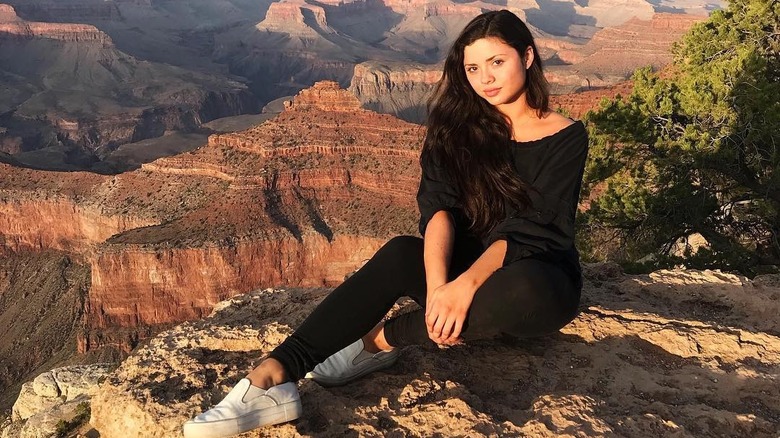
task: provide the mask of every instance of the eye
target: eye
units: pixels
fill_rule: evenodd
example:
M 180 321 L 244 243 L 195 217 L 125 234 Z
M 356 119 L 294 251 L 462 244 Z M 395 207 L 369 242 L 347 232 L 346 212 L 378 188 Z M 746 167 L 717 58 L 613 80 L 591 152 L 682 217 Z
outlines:
M 495 59 L 493 62 L 493 64 L 498 66 L 499 65 L 503 64 L 504 62 L 503 60 L 499 59 Z
M 469 66 L 464 70 L 468 73 L 472 73 L 476 71 L 478 69 L 474 66 Z

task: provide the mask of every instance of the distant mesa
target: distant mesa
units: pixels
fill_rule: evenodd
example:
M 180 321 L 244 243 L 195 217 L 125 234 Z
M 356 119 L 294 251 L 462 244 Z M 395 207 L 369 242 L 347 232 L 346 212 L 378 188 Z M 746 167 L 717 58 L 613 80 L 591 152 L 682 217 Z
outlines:
M 258 30 L 263 30 L 283 33 L 293 35 L 301 36 L 305 35 L 316 36 L 317 32 L 310 26 L 314 25 L 323 30 L 328 29 L 328 26 L 324 9 L 319 6 L 308 4 L 302 1 L 282 1 L 284 2 L 272 3 L 267 11 L 265 19 L 256 26 Z M 310 17 L 314 21 L 308 23 Z
M 311 87 L 301 91 L 290 101 L 285 101 L 285 110 L 298 111 L 318 110 L 339 112 L 350 111 L 358 112 L 365 111 L 361 108 L 361 104 L 355 95 L 346 90 L 342 89 L 336 81 L 321 81 L 316 83 Z
M 20 19 L 16 13 L 16 12 L 12 6 L 4 4 L 0 4 L 0 23 L 4 23 L 8 22 L 19 21 Z
M 574 8 L 579 15 L 591 17 L 596 20 L 594 25 L 598 27 L 609 27 L 618 26 L 626 22 L 628 17 L 634 17 L 643 20 L 650 20 L 655 12 L 654 7 L 649 1 L 639 0 L 588 0 L 585 7 L 579 7 L 576 2 Z
M 415 0 L 384 0 L 384 5 L 397 13 L 401 13 L 405 15 L 417 12 L 422 12 L 423 17 L 452 15 L 475 16 L 482 12 L 482 7 L 447 1 Z
M 620 26 L 605 28 L 597 32 L 588 43 L 580 47 L 562 47 L 556 53 L 558 59 L 570 65 L 565 66 L 555 65 L 547 68 L 546 73 L 550 82 L 562 88 L 582 87 L 589 88 L 611 86 L 628 78 L 636 69 L 646 66 L 659 69 L 671 62 L 673 58 L 670 47 L 677 41 L 697 22 L 706 19 L 704 16 L 681 14 L 657 13 L 650 19 L 631 18 Z
M 95 42 L 107 47 L 113 46 L 113 42 L 109 36 L 91 25 L 81 24 L 46 23 L 25 21 L 19 18 L 13 7 L 3 4 L 0 7 L 0 39 L 14 39 L 29 40 L 41 38 L 72 42 Z

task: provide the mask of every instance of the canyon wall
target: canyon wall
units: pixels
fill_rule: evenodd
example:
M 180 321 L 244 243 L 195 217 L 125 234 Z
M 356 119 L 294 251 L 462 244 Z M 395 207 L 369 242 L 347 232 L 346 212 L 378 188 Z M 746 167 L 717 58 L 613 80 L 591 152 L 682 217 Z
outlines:
M 130 165 L 117 169 L 101 162 L 120 145 L 163 136 L 172 131 L 190 133 L 202 130 L 202 124 L 217 118 L 257 112 L 260 103 L 245 84 L 225 75 L 180 69 L 165 63 L 150 62 L 135 58 L 117 49 L 109 36 L 91 25 L 30 21 L 20 18 L 13 7 L 0 4 L 0 62 L 4 65 L 6 89 L 3 93 L 0 150 L 15 154 L 18 162 L 38 168 L 57 170 L 91 170 L 106 173 L 116 173 L 130 169 Z
M 277 285 L 334 286 L 363 263 L 393 234 L 414 232 L 417 223 L 414 196 L 419 178 L 418 160 L 420 127 L 360 108 L 359 100 L 333 82 L 323 82 L 299 93 L 279 116 L 244 132 L 210 136 L 209 143 L 198 150 L 146 164 L 136 171 L 110 176 L 82 173 L 50 173 L 2 165 L 5 177 L 0 180 L 0 227 L 4 251 L 59 249 L 82 255 L 91 272 L 89 293 L 83 306 L 84 324 L 78 335 L 78 350 L 83 353 L 107 348 L 126 352 L 167 324 L 205 316 L 215 303 L 242 291 Z
M 63 24 L 25 21 L 21 20 L 12 6 L 0 4 L 0 40 L 7 40 L 12 39 L 23 40 L 39 38 L 44 38 L 68 42 L 89 43 L 96 43 L 106 47 L 114 46 L 110 37 L 92 25 L 80 24 Z
M 5 247 L 13 251 L 31 250 L 36 251 L 51 249 L 81 253 L 86 251 L 93 245 L 99 244 L 113 235 L 131 229 L 151 225 L 156 223 L 129 215 L 109 215 L 102 212 L 99 206 L 81 205 L 71 198 L 49 194 L 39 197 L 27 194 L 2 191 L 0 202 L 0 227 Z
M 349 88 L 352 93 L 358 97 L 364 107 L 378 112 L 395 114 L 405 120 L 417 123 L 423 123 L 426 113 L 426 102 L 441 76 L 441 69 L 439 65 L 432 66 L 369 62 L 365 62 L 355 66 L 354 73 Z
M 106 345 L 113 345 L 129 352 L 144 335 L 135 330 L 121 330 L 127 328 L 158 326 L 173 322 L 198 319 L 208 315 L 216 303 L 237 294 L 260 287 L 279 285 L 312 287 L 336 285 L 343 281 L 345 276 L 364 263 L 384 243 L 384 239 L 339 235 L 329 241 L 322 235 L 313 233 L 304 235 L 300 241 L 291 236 L 274 239 L 236 242 L 231 246 L 199 248 L 177 248 L 150 250 L 132 246 L 116 248 L 103 248 L 90 256 L 89 262 L 92 269 L 91 288 L 85 311 L 86 331 L 79 336 L 78 351 L 83 352 Z
M 86 0 L 75 2 L 60 1 L 52 2 L 8 0 L 14 7 L 25 19 L 49 22 L 79 22 L 97 20 L 117 21 L 122 19 L 117 3 L 113 1 L 90 0 Z
M 170 96 L 177 103 L 161 104 L 150 108 L 128 109 L 128 113 L 115 115 L 107 114 L 91 119 L 83 119 L 69 120 L 60 118 L 54 120 L 54 125 L 59 133 L 86 150 L 94 151 L 101 157 L 120 145 L 163 136 L 167 132 L 175 131 L 186 132 L 194 132 L 200 129 L 202 124 L 218 118 L 253 112 L 257 109 L 257 102 L 248 90 L 242 89 L 227 91 L 193 89 L 183 91 L 177 96 Z
M 557 52 L 558 58 L 576 68 L 576 76 L 573 69 L 556 66 L 548 71 L 559 76 L 558 82 L 563 83 L 580 84 L 587 78 L 593 86 L 611 85 L 628 77 L 638 68 L 648 66 L 659 69 L 671 62 L 673 58 L 671 51 L 672 45 L 677 41 L 696 23 L 707 17 L 694 15 L 658 13 L 648 20 L 632 18 L 619 26 L 606 28 L 599 31 L 583 47 L 576 49 L 564 49 Z
M 328 25 L 325 12 L 322 7 L 301 2 L 296 2 L 284 1 L 271 4 L 263 21 L 257 24 L 256 28 L 259 30 L 289 34 L 290 35 L 316 37 L 317 33 L 315 29 L 310 26 L 314 26 L 322 30 L 328 29 Z

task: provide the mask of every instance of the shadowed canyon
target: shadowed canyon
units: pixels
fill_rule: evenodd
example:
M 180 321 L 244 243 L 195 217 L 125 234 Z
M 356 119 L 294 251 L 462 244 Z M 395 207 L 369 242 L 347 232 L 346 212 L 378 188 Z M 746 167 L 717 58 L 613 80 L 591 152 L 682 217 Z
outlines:
M 424 102 L 437 78 L 448 46 L 465 24 L 481 11 L 507 8 L 528 21 L 548 68 L 548 77 L 557 93 L 608 87 L 626 79 L 635 68 L 648 65 L 658 68 L 670 61 L 670 45 L 696 21 L 703 19 L 717 3 L 698 1 L 592 0 L 588 2 L 560 1 L 453 2 L 446 0 L 363 0 L 340 2 L 237 0 L 174 2 L 71 0 L 64 1 L 14 0 L 0 6 L 0 152 L 7 153 L 0 160 L 39 169 L 84 170 L 111 175 L 136 168 L 157 158 L 191 150 L 205 142 L 208 135 L 231 130 L 211 121 L 256 113 L 279 98 L 287 98 L 320 80 L 334 80 L 357 95 L 364 107 L 419 123 L 424 120 Z

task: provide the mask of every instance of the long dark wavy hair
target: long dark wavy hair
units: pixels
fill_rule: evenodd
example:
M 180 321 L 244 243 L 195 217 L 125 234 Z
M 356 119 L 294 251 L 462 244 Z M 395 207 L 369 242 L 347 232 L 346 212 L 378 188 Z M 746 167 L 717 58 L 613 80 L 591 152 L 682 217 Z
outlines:
M 464 48 L 481 38 L 494 37 L 513 47 L 524 60 L 528 46 L 533 50 L 533 63 L 527 71 L 525 88 L 527 104 L 541 116 L 549 110 L 549 86 L 543 74 L 541 60 L 531 33 L 523 21 L 511 12 L 503 10 L 484 13 L 473 19 L 464 29 L 453 44 L 444 63 L 443 74 L 428 102 L 427 131 L 421 154 L 421 164 L 431 162 L 442 167 L 459 189 L 461 208 L 470 222 L 470 230 L 480 236 L 486 235 L 513 208 L 520 210 L 528 207 L 531 203 L 528 193 L 530 186 L 519 178 L 514 169 L 510 145 L 512 134 L 511 122 L 492 105 L 479 96 L 472 88 L 466 76 L 464 64 Z

